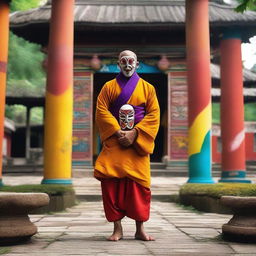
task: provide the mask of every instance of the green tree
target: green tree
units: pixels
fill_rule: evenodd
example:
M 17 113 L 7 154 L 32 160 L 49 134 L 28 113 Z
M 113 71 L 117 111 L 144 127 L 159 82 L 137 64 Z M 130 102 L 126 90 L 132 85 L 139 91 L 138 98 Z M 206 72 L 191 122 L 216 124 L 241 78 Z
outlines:
M 244 120 L 247 121 L 255 122 L 256 120 L 256 103 L 245 103 L 244 106 Z M 213 102 L 212 105 L 212 123 L 216 124 L 220 124 L 220 103 Z
M 12 84 L 14 80 L 26 80 L 33 84 L 38 86 L 42 84 L 42 80 L 45 76 L 42 66 L 42 62 L 45 57 L 41 50 L 41 46 L 27 41 L 22 38 L 15 35 L 11 31 L 10 36 L 9 46 L 8 61 L 8 84 Z M 14 11 L 25 10 L 37 7 L 44 1 L 41 0 L 11 0 L 11 10 Z
M 45 76 L 45 74 L 42 67 L 42 63 L 45 57 L 41 50 L 41 46 L 33 43 L 28 42 L 22 38 L 17 36 L 10 32 L 9 54 L 8 59 L 8 81 L 14 80 L 27 80 L 37 85 L 42 82 L 42 80 Z
M 45 73 L 42 67 L 42 63 L 45 57 L 45 56 L 41 51 L 41 46 L 27 41 L 22 38 L 15 35 L 11 32 L 10 35 L 9 46 L 8 67 L 7 90 L 7 95 L 18 96 L 40 96 L 44 95 L 45 85 Z M 15 106 L 6 106 L 5 116 L 9 118 L 20 124 L 25 122 L 25 115 L 26 109 L 22 106 L 13 105 Z M 37 7 L 44 2 L 41 0 L 12 0 L 11 5 L 11 11 L 25 10 Z M 35 110 L 32 114 L 32 120 L 36 123 L 42 123 L 42 111 Z
M 11 11 L 11 12 L 21 10 L 26 10 L 37 7 L 40 5 L 41 1 L 42 0 L 12 0 L 10 7 Z
M 247 103 L 244 105 L 245 109 L 245 113 L 244 111 L 245 117 L 245 121 L 254 121 L 255 123 L 256 119 L 256 103 Z
M 256 0 L 238 0 L 239 5 L 234 9 L 238 12 L 243 12 L 247 10 L 251 10 L 256 11 Z

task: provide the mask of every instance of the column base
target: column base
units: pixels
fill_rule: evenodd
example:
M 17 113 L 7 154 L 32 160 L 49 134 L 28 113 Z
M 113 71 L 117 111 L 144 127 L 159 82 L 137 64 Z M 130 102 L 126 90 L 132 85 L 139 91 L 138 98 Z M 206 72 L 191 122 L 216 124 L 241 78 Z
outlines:
M 186 182 L 189 183 L 204 183 L 211 184 L 215 183 L 213 179 L 211 178 L 204 178 L 194 177 L 192 178 L 188 178 L 190 179 Z
M 72 185 L 72 179 L 43 179 L 41 183 L 42 184 L 52 184 L 67 185 Z
M 242 183 L 251 183 L 251 180 L 246 179 L 246 171 L 244 170 L 235 170 L 233 171 L 222 171 L 221 179 L 217 182 L 225 182 Z
M 222 183 L 251 183 L 251 180 L 245 179 L 240 179 L 226 178 L 222 178 L 217 182 Z

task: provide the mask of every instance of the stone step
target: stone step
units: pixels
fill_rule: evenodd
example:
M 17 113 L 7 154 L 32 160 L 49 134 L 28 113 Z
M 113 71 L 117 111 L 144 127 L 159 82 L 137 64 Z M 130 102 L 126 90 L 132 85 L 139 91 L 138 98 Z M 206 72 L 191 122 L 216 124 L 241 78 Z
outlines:
M 180 166 L 166 167 L 166 165 L 162 163 L 151 163 L 151 173 L 153 177 L 158 177 L 156 176 L 163 177 L 187 177 L 188 175 L 188 167 L 186 166 Z M 25 165 L 3 166 L 3 174 L 14 173 L 29 173 L 37 173 L 43 175 L 43 165 L 23 164 Z M 72 176 L 79 177 L 88 177 L 92 176 L 93 172 L 93 168 L 86 168 L 82 167 L 84 168 L 73 168 L 72 172 Z M 256 173 L 256 163 L 252 162 L 249 162 L 246 167 L 247 175 L 255 175 Z M 212 176 L 215 177 L 220 177 L 221 175 L 221 168 L 220 164 L 213 164 L 212 169 Z
M 153 201 L 166 202 L 177 202 L 178 200 L 178 194 L 174 194 L 170 195 L 166 194 L 152 194 L 152 199 Z M 76 199 L 80 202 L 85 202 L 83 201 L 92 202 L 102 201 L 102 196 L 100 194 L 96 195 L 88 194 L 79 194 L 81 195 L 76 195 Z

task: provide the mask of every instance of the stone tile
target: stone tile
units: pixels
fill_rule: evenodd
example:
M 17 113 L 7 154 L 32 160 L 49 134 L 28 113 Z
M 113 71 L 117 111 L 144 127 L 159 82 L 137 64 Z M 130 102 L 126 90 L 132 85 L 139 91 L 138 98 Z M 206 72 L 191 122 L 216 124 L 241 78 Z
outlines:
M 102 256 L 107 255 L 169 255 L 180 256 L 187 255 L 191 256 L 218 255 L 256 255 L 256 245 L 234 243 L 223 241 L 218 236 L 221 232 L 221 226 L 231 218 L 231 215 L 208 213 L 199 214 L 196 212 L 185 209 L 174 203 L 153 201 L 151 205 L 151 216 L 149 221 L 145 223 L 146 231 L 155 237 L 157 241 L 149 242 L 138 241 L 134 239 L 135 227 L 134 221 L 126 218 L 122 221 L 124 230 L 124 239 L 115 243 L 105 240 L 112 232 L 113 224 L 106 221 L 103 209 L 102 201 L 94 202 L 86 202 L 82 201 L 77 205 L 62 212 L 51 215 L 30 215 L 31 220 L 38 226 L 39 233 L 34 236 L 30 242 L 22 245 L 11 246 L 11 252 L 5 255 L 26 256 L 91 255 L 98 255 Z M 152 177 L 152 189 L 153 193 L 158 194 L 177 193 L 180 185 L 186 181 L 186 178 L 176 177 Z M 73 182 L 77 193 L 81 195 L 98 195 L 101 193 L 98 181 L 92 178 L 74 178 Z M 34 177 L 26 176 L 21 178 L 13 176 L 8 178 L 11 184 L 19 184 L 23 181 L 35 183 Z M 41 177 L 37 179 L 41 181 Z
M 57 226 L 49 227 L 40 227 L 39 225 L 38 230 L 39 233 L 44 232 L 49 232 L 47 233 L 51 232 L 55 232 L 53 233 L 58 232 L 63 232 L 67 230 L 67 226 L 61 227 L 55 227 Z
M 49 232 L 51 233 L 43 232 L 39 232 L 41 233 L 37 233 L 36 236 L 35 234 L 33 238 L 38 239 L 48 240 L 52 240 L 57 238 L 63 235 L 65 233 L 61 232 Z
M 232 249 L 237 253 L 254 253 L 255 256 L 256 254 L 256 244 L 252 244 L 240 243 L 242 244 L 235 243 L 231 243 L 229 244 Z
M 196 237 L 210 238 L 218 236 L 220 234 L 216 229 L 208 228 L 181 228 L 182 231 L 191 236 Z

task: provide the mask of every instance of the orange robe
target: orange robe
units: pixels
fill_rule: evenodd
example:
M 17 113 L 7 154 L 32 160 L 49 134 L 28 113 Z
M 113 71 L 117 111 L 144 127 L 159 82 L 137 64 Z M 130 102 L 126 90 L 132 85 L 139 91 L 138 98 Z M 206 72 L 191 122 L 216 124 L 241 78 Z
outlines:
M 149 154 L 152 154 L 154 149 L 154 141 L 158 131 L 160 116 L 160 110 L 154 86 L 140 78 L 134 91 L 127 103 L 136 106 L 143 104 L 145 104 L 145 116 L 135 127 L 138 132 L 137 138 L 133 145 L 127 148 L 120 145 L 116 136 L 114 135 L 116 131 L 121 129 L 118 122 L 109 110 L 111 103 L 113 103 L 121 92 L 121 88 L 115 78 L 104 85 L 97 99 L 96 116 L 96 122 L 98 126 L 103 147 L 96 161 L 95 165 L 94 176 L 97 178 L 122 178 L 127 177 L 137 182 L 143 186 L 149 188 L 150 186 L 150 158 Z

